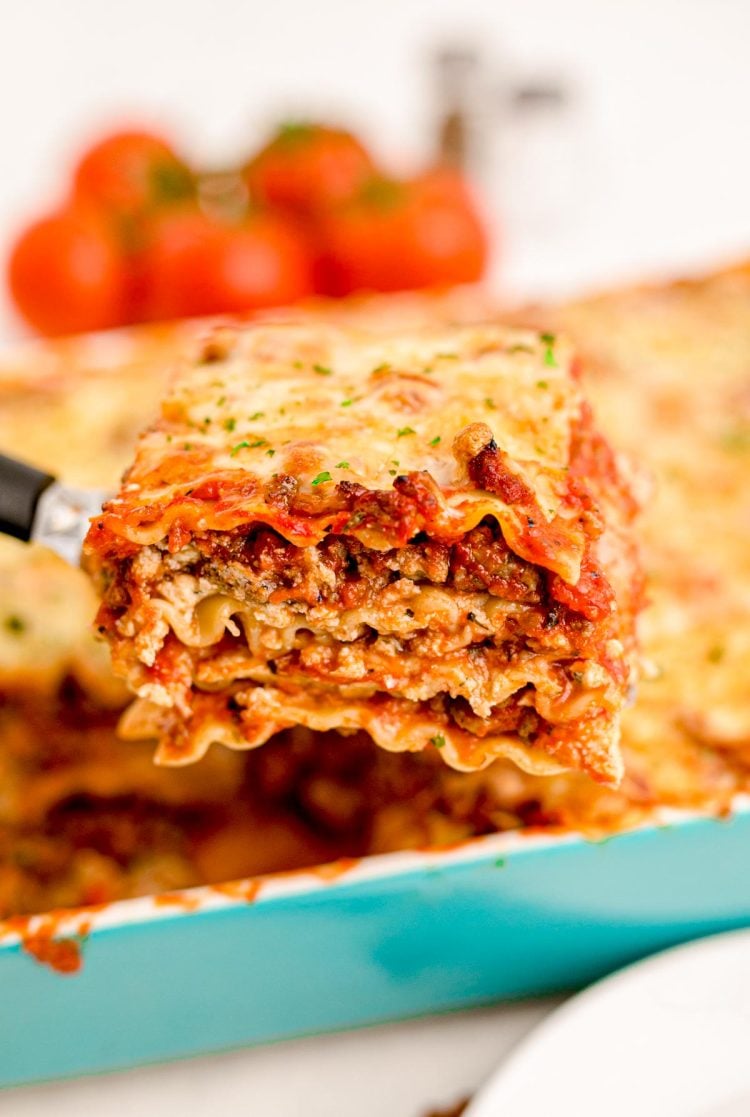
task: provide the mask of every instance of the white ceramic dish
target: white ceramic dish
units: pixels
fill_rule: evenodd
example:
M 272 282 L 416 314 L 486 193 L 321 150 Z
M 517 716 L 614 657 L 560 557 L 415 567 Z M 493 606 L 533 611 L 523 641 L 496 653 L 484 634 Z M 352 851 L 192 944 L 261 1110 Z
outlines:
M 742 1117 L 750 1116 L 750 930 L 718 935 L 670 950 L 621 971 L 589 988 L 556 1011 L 518 1048 L 471 1104 L 465 1117 L 504 1117 L 520 1112 L 526 1117 L 548 1117 L 552 1112 L 567 1117 Z

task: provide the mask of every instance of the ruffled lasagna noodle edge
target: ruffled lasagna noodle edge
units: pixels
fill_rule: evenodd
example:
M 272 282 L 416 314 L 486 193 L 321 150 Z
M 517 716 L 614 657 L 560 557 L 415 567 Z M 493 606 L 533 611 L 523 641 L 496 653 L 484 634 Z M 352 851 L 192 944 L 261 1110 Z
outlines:
M 364 729 L 379 747 L 392 752 L 421 751 L 430 744 L 439 749 L 444 760 L 454 769 L 467 772 L 483 769 L 499 758 L 511 759 L 522 770 L 535 775 L 554 775 L 572 767 L 588 769 L 597 782 L 615 785 L 622 779 L 622 762 L 618 749 L 620 734 L 618 722 L 602 710 L 594 710 L 589 717 L 554 726 L 543 747 L 520 744 L 517 734 L 500 734 L 479 738 L 441 719 L 431 717 L 424 708 L 404 712 L 409 700 L 386 696 L 376 703 L 369 699 L 350 700 L 331 696 L 321 703 L 320 694 L 261 686 L 233 688 L 230 697 L 199 693 L 190 722 L 186 724 L 174 710 L 166 709 L 140 697 L 123 713 L 118 731 L 126 741 L 158 736 L 157 763 L 173 766 L 188 764 L 204 756 L 213 743 L 236 749 L 250 749 L 262 746 L 277 732 L 298 725 L 321 732 L 334 729 L 344 734 Z M 247 727 L 241 733 L 227 708 L 228 701 L 247 713 Z

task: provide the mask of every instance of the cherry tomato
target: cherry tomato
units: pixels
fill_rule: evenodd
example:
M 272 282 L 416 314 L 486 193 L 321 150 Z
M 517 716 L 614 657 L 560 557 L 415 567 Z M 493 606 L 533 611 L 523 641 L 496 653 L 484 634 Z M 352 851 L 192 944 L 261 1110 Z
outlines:
M 196 209 L 188 209 L 163 216 L 153 229 L 151 242 L 144 255 L 147 312 L 151 318 L 168 318 L 240 311 L 284 305 L 312 293 L 312 264 L 306 240 L 295 225 L 276 215 L 264 213 L 250 215 L 240 224 L 230 225 L 209 217 Z
M 143 131 L 120 131 L 107 136 L 84 153 L 74 172 L 74 195 L 124 216 L 138 216 L 152 207 L 185 199 L 193 193 L 193 181 L 190 171 L 178 157 L 167 141 L 157 135 Z
M 407 181 L 375 179 L 366 184 L 356 197 L 327 216 L 319 228 L 324 250 L 324 263 L 318 268 L 324 292 L 341 295 L 360 290 L 388 291 L 444 286 L 478 281 L 484 273 L 488 255 L 487 236 L 469 190 L 461 176 L 452 171 L 439 169 Z
M 102 329 L 120 324 L 124 319 L 128 280 L 126 264 L 115 232 L 105 217 L 89 207 L 75 205 L 34 222 L 24 231 L 13 247 L 8 262 L 8 281 L 12 296 L 20 312 L 32 327 L 48 336 Z
M 351 197 L 365 181 L 376 172 L 371 156 L 355 136 L 346 131 L 317 124 L 296 123 L 283 126 L 246 167 L 246 178 L 252 197 L 267 205 L 289 209 L 298 214 L 312 216 Z

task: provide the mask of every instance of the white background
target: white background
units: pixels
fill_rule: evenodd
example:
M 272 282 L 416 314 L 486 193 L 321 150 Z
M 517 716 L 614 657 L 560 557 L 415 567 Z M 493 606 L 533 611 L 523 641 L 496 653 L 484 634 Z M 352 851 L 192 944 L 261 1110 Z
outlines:
M 0 253 L 23 218 L 58 200 L 73 148 L 116 120 L 166 125 L 193 156 L 220 164 L 249 149 L 267 123 L 283 115 L 328 115 L 351 123 L 401 167 L 431 153 L 433 120 L 428 57 L 432 46 L 450 39 L 481 43 L 499 79 L 559 73 L 576 84 L 581 158 L 573 176 L 579 201 L 565 227 L 548 236 L 525 237 L 506 225 L 493 281 L 518 294 L 547 293 L 702 265 L 750 252 L 750 3 L 740 0 L 384 0 L 374 5 L 351 0 L 128 0 L 0 0 L 0 160 Z M 310 1117 L 417 1117 L 429 1105 L 447 1104 L 477 1086 L 500 1056 L 546 1009 L 535 1004 L 292 1044 L 72 1085 L 36 1088 L 0 1098 L 1 1114 L 145 1113 L 191 1115 L 222 1106 L 227 1113 Z M 502 225 L 506 167 L 486 185 L 493 223 Z M 20 326 L 0 298 L 0 336 L 15 336 Z
M 0 0 L 0 124 L 2 131 L 0 190 L 0 253 L 23 217 L 58 199 L 73 150 L 114 120 L 164 123 L 192 155 L 221 164 L 250 148 L 270 121 L 293 115 L 327 115 L 352 123 L 397 165 L 407 165 L 432 151 L 433 107 L 429 54 L 437 44 L 458 41 L 480 44 L 498 81 L 560 73 L 577 89 L 582 156 L 573 169 L 581 204 L 563 233 L 524 241 L 507 227 L 495 274 L 520 294 L 552 291 L 707 263 L 750 250 L 750 64 L 750 2 L 743 0 L 378 0 L 125 0 Z M 491 215 L 502 220 L 502 194 L 512 169 L 506 167 L 489 184 Z M 19 328 L 0 304 L 0 336 Z

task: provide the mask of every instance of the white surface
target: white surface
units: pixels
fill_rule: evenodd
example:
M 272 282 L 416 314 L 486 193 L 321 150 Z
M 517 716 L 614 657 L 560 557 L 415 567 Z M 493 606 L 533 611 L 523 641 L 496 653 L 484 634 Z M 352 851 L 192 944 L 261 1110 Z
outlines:
M 197 1117 L 212 1113 L 268 1117 L 423 1117 L 430 1108 L 445 1108 L 475 1091 L 495 1068 L 500 1058 L 559 1002 L 550 1000 L 458 1014 L 326 1037 L 318 1037 L 264 1048 L 78 1081 L 10 1091 L 0 1095 L 0 1117 L 130 1117 L 134 1114 L 164 1117 Z
M 504 1117 L 521 1112 L 526 1117 L 549 1117 L 549 1113 L 574 1114 L 578 1117 L 649 1117 L 746 1117 L 750 1112 L 750 1062 L 747 1051 L 750 1034 L 750 931 L 742 930 L 674 949 L 613 975 L 567 1002 L 521 1045 L 472 1104 L 465 1117 Z

